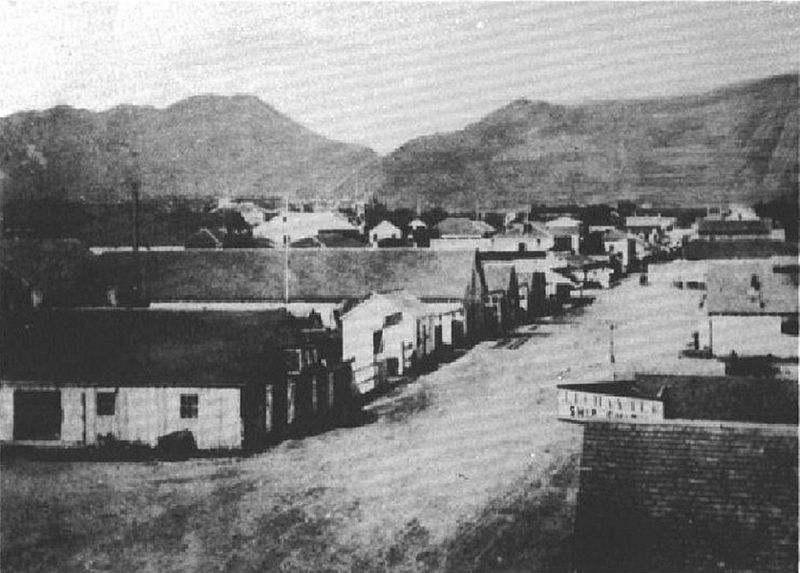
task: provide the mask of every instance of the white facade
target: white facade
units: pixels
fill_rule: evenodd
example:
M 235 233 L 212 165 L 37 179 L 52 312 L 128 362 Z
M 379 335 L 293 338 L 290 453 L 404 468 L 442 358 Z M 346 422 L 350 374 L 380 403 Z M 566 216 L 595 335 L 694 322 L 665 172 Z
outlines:
M 430 248 L 436 250 L 466 250 L 475 251 L 476 249 L 482 251 L 490 251 L 492 246 L 492 238 L 464 237 L 443 237 L 441 238 L 432 238 L 430 241 Z
M 402 230 L 388 221 L 382 221 L 369 231 L 369 239 L 371 244 L 377 245 L 379 241 L 390 239 L 402 239 Z
M 487 250 L 494 251 L 514 251 L 516 252 L 549 250 L 553 245 L 553 236 L 513 235 L 499 235 L 491 238 L 490 248 Z
M 375 294 L 342 316 L 342 344 L 344 361 L 352 360 L 354 381 L 362 394 L 372 390 L 379 381 L 379 363 L 395 362 L 397 366 L 397 375 L 404 375 L 416 360 L 431 355 L 437 350 L 436 331 L 441 328 L 441 345 L 451 345 L 453 320 L 464 320 L 463 309 L 458 303 L 422 303 L 409 294 Z
M 781 333 L 781 326 L 784 319 L 780 316 L 762 315 L 713 315 L 709 318 L 711 331 L 709 336 L 709 322 L 701 325 L 700 331 L 707 346 L 709 341 L 714 355 L 721 356 L 727 356 L 734 352 L 740 357 L 749 356 L 764 356 L 771 354 L 776 357 L 785 358 L 798 358 L 798 337 Z
M 0 386 L 0 442 L 37 445 L 72 446 L 94 445 L 109 435 L 118 440 L 156 446 L 159 437 L 176 431 L 187 430 L 192 432 L 199 449 L 233 449 L 242 447 L 243 429 L 241 414 L 241 388 L 158 387 L 154 386 L 138 387 L 55 386 L 40 383 L 4 381 Z M 46 440 L 33 440 L 15 439 L 14 432 L 15 423 L 14 396 L 15 391 L 34 392 L 56 392 L 60 394 L 61 415 L 60 430 L 56 439 Z M 100 393 L 113 394 L 113 415 L 98 414 L 98 397 Z M 182 417 L 182 396 L 196 397 L 196 417 Z
M 622 254 L 622 259 L 621 261 L 623 270 L 627 270 L 629 266 L 630 260 L 628 248 L 628 237 L 624 238 L 620 238 L 609 240 L 604 240 L 604 250 L 606 254 L 611 255 Z

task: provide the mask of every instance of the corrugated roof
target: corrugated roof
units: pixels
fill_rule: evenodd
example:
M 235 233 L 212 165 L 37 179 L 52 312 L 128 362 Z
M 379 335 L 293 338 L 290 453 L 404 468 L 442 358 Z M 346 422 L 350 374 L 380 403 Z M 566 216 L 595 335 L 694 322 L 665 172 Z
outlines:
M 462 300 L 465 295 L 475 263 L 475 254 L 470 251 L 439 251 L 427 249 L 289 249 L 289 288 L 291 300 L 331 300 L 360 299 L 374 292 L 403 289 L 422 299 Z M 146 295 L 156 301 L 204 300 L 228 301 L 251 300 L 284 300 L 284 251 L 277 249 L 230 249 L 140 253 L 143 263 Z M 97 258 L 107 284 L 127 285 L 132 279 L 133 253 L 105 253 Z
M 92 383 L 114 385 L 145 385 L 236 386 L 252 381 L 263 380 L 268 371 L 268 352 L 284 346 L 297 334 L 296 328 L 302 323 L 280 310 L 249 312 L 229 312 L 225 311 L 187 312 L 138 309 L 97 309 L 89 310 L 62 309 L 37 312 L 14 318 L 9 327 L 15 336 L 7 337 L 1 363 L 3 380 L 36 380 L 69 383 Z
M 706 309 L 709 314 L 796 314 L 798 310 L 798 291 L 796 266 L 794 272 L 774 272 L 774 264 L 769 261 L 741 261 L 711 266 L 707 272 L 706 281 L 707 294 Z

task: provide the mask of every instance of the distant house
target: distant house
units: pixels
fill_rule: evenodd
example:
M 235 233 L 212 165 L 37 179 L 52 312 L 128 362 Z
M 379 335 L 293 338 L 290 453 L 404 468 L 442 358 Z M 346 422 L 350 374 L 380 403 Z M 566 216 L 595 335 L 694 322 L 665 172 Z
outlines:
M 528 251 L 523 252 L 503 251 L 480 252 L 480 261 L 484 267 L 493 263 L 513 264 L 519 285 L 529 284 L 529 296 L 532 303 L 536 297 L 543 296 L 545 300 L 561 298 L 562 302 L 570 297 L 570 292 L 579 286 L 576 282 L 566 276 L 553 270 L 564 266 L 563 260 L 556 252 Z M 535 305 L 527 304 L 532 313 L 534 305 L 537 310 L 529 317 L 541 316 L 542 304 Z M 543 285 L 544 293 L 539 293 L 537 289 L 539 285 Z M 521 309 L 525 306 L 523 302 L 524 298 L 521 294 L 520 299 Z
M 484 264 L 483 269 L 488 297 L 487 304 L 488 316 L 487 320 L 492 326 L 497 335 L 513 328 L 521 318 L 519 285 L 514 265 L 510 263 L 496 263 Z
M 625 222 L 625 230 L 643 240 L 650 245 L 658 244 L 668 231 L 671 231 L 676 221 L 676 217 L 667 217 L 659 215 L 649 215 L 645 216 L 634 216 L 626 217 Z
M 355 382 L 361 394 L 381 386 L 388 377 L 405 375 L 417 364 L 421 363 L 443 349 L 457 343 L 463 332 L 460 304 L 454 303 L 447 305 L 423 303 L 416 297 L 404 291 L 396 291 L 387 293 L 375 293 L 342 315 L 342 344 L 344 361 L 352 361 Z
M 283 311 L 245 313 L 156 311 L 144 309 L 50 310 L 14 316 L 10 327 L 16 335 L 5 340 L 0 375 L 0 441 L 5 444 L 68 447 L 123 443 L 154 447 L 166 436 L 175 432 L 190 432 L 199 449 L 259 448 L 283 436 L 341 422 L 352 407 L 350 368 L 330 360 L 335 351 L 304 328 L 312 323 L 295 320 Z
M 516 223 L 504 233 L 495 235 L 492 238 L 489 250 L 494 251 L 543 251 L 553 248 L 555 240 L 554 236 L 544 225 L 533 222 L 526 222 L 524 223 Z
M 334 249 L 274 249 L 201 250 L 169 253 L 148 253 L 140 258 L 143 262 L 143 288 L 153 308 L 221 310 L 288 308 L 291 313 L 301 316 L 316 312 L 326 326 L 334 327 L 345 306 L 362 300 L 373 293 L 403 289 L 426 303 L 461 304 L 465 340 L 480 339 L 483 323 L 484 286 L 474 252 L 400 248 L 388 249 L 338 248 Z M 135 281 L 133 253 L 108 253 L 97 258 L 97 271 L 107 285 L 126 291 Z
M 439 222 L 436 227 L 439 237 L 431 239 L 429 248 L 439 250 L 489 250 L 491 246 L 491 236 L 495 233 L 495 229 L 483 221 L 477 221 L 462 217 L 449 217 Z
M 581 223 L 579 220 L 568 217 L 561 217 L 545 222 L 545 227 L 553 237 L 554 246 L 551 248 L 558 251 L 571 251 L 578 254 L 580 247 Z
M 782 266 L 777 259 L 762 262 L 744 261 L 712 265 L 707 272 L 705 306 L 709 319 L 707 336 L 709 348 L 718 356 L 726 356 L 732 353 L 742 356 L 772 355 L 778 357 L 796 358 L 798 354 L 798 268 L 796 260 Z
M 622 272 L 626 272 L 630 266 L 631 262 L 636 258 L 636 249 L 634 240 L 629 238 L 627 234 L 614 229 L 603 232 L 602 239 L 604 251 L 609 257 L 615 257 L 619 259 Z
M 326 231 L 359 232 L 359 228 L 349 222 L 345 216 L 337 212 L 314 212 L 310 213 L 300 212 L 282 211 L 279 215 L 253 228 L 253 238 L 265 238 L 271 240 L 274 244 L 279 246 L 285 244 L 288 238 L 289 242 L 317 236 Z
M 403 234 L 401 229 L 388 221 L 384 220 L 368 231 L 369 241 L 374 246 L 378 246 L 379 242 L 386 240 L 399 240 L 403 238 Z
M 570 254 L 559 257 L 560 262 L 552 269 L 568 277 L 581 288 L 601 288 L 605 289 L 610 288 L 613 272 L 611 265 L 605 260 L 596 259 L 583 255 L 576 255 Z
M 409 223 L 409 227 L 412 232 L 427 229 L 428 227 L 421 219 L 416 218 Z

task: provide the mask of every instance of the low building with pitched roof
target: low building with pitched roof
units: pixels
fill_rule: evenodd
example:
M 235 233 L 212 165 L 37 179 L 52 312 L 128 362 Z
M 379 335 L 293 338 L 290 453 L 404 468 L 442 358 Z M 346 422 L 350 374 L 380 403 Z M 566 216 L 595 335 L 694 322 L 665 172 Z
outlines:
M 352 361 L 355 382 L 361 394 L 382 386 L 390 377 L 406 375 L 418 364 L 433 358 L 436 353 L 459 344 L 463 331 L 463 314 L 459 303 L 426 304 L 406 291 L 395 291 L 383 293 L 374 293 L 342 315 L 342 352 L 345 361 Z
M 798 354 L 798 264 L 794 261 L 782 265 L 779 258 L 765 261 L 733 261 L 711 265 L 706 274 L 706 294 L 705 307 L 709 320 L 706 335 L 709 347 L 716 356 L 727 356 L 734 353 L 740 357 L 770 355 L 783 358 L 796 358 Z
M 0 443 L 41 447 L 80 447 L 119 443 L 156 447 L 161 439 L 175 432 L 190 432 L 199 449 L 258 448 L 287 434 L 295 434 L 344 420 L 340 417 L 352 408 L 350 369 L 337 360 L 335 350 L 313 321 L 293 318 L 284 311 L 248 312 L 192 312 L 108 308 L 102 309 L 58 309 L 16 314 L 7 321 L 0 362 Z
M 400 228 L 388 221 L 384 220 L 368 231 L 369 242 L 374 246 L 378 246 L 381 241 L 390 240 L 401 240 L 403 237 L 403 233 Z

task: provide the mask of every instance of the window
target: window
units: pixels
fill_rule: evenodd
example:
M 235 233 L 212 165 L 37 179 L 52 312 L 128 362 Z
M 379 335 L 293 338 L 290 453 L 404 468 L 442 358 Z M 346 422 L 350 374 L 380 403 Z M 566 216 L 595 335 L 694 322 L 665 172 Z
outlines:
M 396 325 L 401 323 L 403 316 L 402 312 L 398 312 L 387 316 L 384 319 L 384 327 L 388 327 Z
M 380 354 L 383 350 L 383 330 L 377 330 L 373 332 L 373 354 L 375 355 Z
M 284 352 L 284 362 L 287 372 L 292 373 L 299 373 L 301 368 L 301 349 L 290 349 L 285 351 Z
M 115 407 L 116 393 L 112 392 L 98 392 L 96 395 L 96 414 L 99 416 L 113 416 L 115 413 Z
M 797 336 L 798 334 L 798 319 L 795 315 L 795 317 L 786 318 L 782 320 L 781 327 L 781 333 L 783 334 Z
M 180 397 L 180 415 L 181 419 L 194 419 L 198 418 L 198 410 L 199 398 L 197 394 L 182 394 Z

